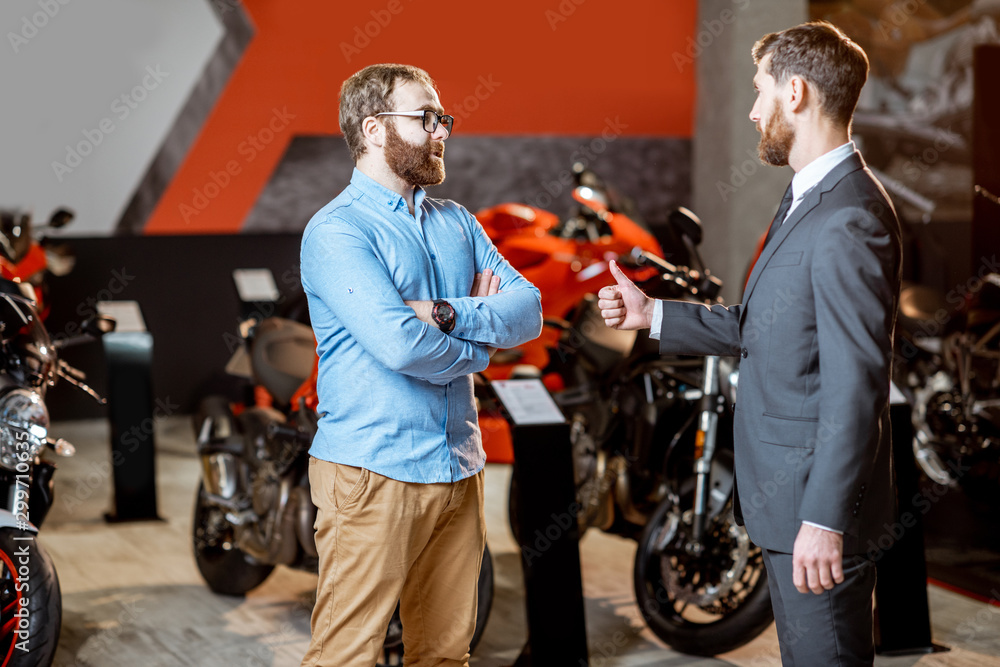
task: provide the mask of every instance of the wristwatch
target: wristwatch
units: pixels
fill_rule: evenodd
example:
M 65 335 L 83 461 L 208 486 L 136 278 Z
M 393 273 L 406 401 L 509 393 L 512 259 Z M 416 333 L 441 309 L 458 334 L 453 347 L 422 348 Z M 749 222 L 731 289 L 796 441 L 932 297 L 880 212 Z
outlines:
M 441 300 L 434 300 L 432 310 L 432 319 L 442 332 L 447 334 L 451 332 L 455 325 L 455 310 L 447 301 Z

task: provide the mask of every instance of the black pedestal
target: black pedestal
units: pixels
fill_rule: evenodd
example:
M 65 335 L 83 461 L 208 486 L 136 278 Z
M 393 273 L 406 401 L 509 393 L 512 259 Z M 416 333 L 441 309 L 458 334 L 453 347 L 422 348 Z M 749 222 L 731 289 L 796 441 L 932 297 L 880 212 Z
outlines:
M 903 404 L 890 407 L 894 462 L 900 506 L 898 520 L 892 531 L 897 541 L 882 553 L 877 563 L 877 582 L 875 592 L 878 618 L 876 642 L 877 652 L 883 655 L 901 655 L 929 653 L 945 649 L 932 643 L 926 584 L 927 574 L 924 547 L 923 515 L 914 505 L 914 498 L 919 496 L 917 468 L 912 449 L 913 431 L 910 406 Z
M 158 520 L 155 479 L 155 424 L 151 376 L 153 339 L 149 332 L 116 332 L 102 336 L 107 364 L 108 403 L 110 420 L 114 498 L 114 509 L 105 516 L 108 521 Z
M 578 506 L 576 502 L 571 446 L 568 425 L 563 423 L 532 426 L 514 426 L 512 431 L 515 462 L 513 471 L 516 490 L 521 553 L 525 584 L 529 640 L 514 667 L 563 665 L 569 667 L 583 667 L 589 664 L 588 659 L 579 550 Z

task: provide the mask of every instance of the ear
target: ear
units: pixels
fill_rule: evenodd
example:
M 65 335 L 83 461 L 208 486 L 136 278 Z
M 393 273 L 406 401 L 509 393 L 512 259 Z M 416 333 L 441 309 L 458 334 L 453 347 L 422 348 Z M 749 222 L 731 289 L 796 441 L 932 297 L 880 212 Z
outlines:
M 807 86 L 805 80 L 798 76 L 792 75 L 786 84 L 785 96 L 785 100 L 788 105 L 788 110 L 793 113 L 802 112 L 805 108 L 807 93 Z
M 366 142 L 370 143 L 379 148 L 383 146 L 385 137 L 384 128 L 374 116 L 368 116 L 362 122 L 362 133 Z

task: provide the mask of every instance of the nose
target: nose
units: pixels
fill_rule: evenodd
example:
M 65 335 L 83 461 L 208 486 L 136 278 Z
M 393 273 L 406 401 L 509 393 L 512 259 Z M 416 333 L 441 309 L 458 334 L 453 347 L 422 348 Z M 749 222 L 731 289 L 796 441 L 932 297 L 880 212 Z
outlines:
M 759 95 L 755 100 L 754 104 L 749 114 L 749 119 L 756 124 L 759 122 L 760 118 L 759 105 L 760 107 L 760 100 Z
M 442 123 L 439 123 L 436 129 L 431 133 L 431 138 L 438 141 L 443 141 L 449 137 L 450 133 L 445 127 Z

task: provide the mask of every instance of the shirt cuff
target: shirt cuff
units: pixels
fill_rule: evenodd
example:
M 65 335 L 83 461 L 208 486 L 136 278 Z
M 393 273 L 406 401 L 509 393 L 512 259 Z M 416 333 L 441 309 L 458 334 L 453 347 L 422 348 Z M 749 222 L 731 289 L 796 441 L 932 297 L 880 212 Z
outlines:
M 826 531 L 835 533 L 839 535 L 843 535 L 843 531 L 833 529 L 810 521 L 802 521 L 803 525 L 808 525 Z
M 654 302 L 654 309 L 649 336 L 650 339 L 656 340 L 660 340 L 660 333 L 662 329 L 663 313 L 663 305 L 662 300 L 656 299 Z

